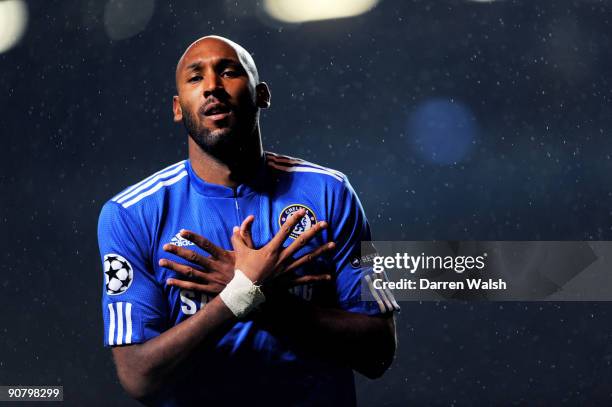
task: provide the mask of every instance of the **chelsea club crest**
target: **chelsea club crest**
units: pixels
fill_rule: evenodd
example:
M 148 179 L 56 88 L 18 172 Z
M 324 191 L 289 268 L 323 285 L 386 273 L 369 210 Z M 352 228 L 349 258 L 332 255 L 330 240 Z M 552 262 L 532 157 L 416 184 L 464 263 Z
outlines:
M 314 213 L 311 209 L 304 205 L 300 204 L 293 204 L 284 208 L 279 217 L 279 226 L 283 227 L 282 226 L 288 219 L 291 215 L 301 209 L 305 209 L 306 213 L 299 223 L 294 227 L 290 234 L 291 238 L 295 239 L 303 233 L 311 228 L 317 221 L 316 217 Z

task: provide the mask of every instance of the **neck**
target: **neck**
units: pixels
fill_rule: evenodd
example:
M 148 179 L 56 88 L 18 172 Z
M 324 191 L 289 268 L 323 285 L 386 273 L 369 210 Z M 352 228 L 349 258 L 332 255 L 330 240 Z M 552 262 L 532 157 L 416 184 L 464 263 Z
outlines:
M 252 138 L 257 141 L 241 152 L 236 152 L 236 156 L 232 157 L 231 162 L 212 156 L 195 143 L 191 137 L 188 137 L 188 150 L 192 168 L 198 177 L 209 183 L 235 188 L 240 184 L 247 182 L 256 174 L 256 170 L 262 162 L 263 156 L 263 149 L 258 131 L 256 137 Z

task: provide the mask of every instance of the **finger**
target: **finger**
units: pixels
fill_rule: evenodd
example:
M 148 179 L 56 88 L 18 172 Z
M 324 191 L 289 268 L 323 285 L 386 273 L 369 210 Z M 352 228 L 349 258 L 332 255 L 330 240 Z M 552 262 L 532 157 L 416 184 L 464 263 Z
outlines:
M 254 216 L 253 215 L 249 215 L 242 223 L 240 227 L 240 232 L 241 236 L 249 248 L 254 248 L 251 232 L 251 228 L 254 220 Z
M 159 264 L 160 266 L 174 271 L 190 279 L 194 280 L 198 280 L 202 282 L 208 282 L 208 279 L 206 273 L 202 271 L 192 267 L 188 265 L 181 264 L 167 259 L 160 259 Z
M 293 287 L 301 285 L 316 283 L 328 281 L 331 281 L 332 278 L 330 274 L 325 274 L 321 275 L 310 275 L 293 278 L 290 282 L 290 287 Z
M 212 263 L 211 259 L 204 256 L 192 250 L 186 249 L 182 247 L 177 246 L 173 244 L 165 244 L 163 247 L 164 251 L 174 254 L 190 262 L 204 267 L 205 268 L 211 268 Z
M 303 233 L 290 244 L 281 254 L 279 258 L 280 261 L 285 261 L 309 242 L 315 235 L 319 233 L 327 227 L 327 222 L 322 221 L 317 223 L 308 230 Z
M 302 256 L 289 265 L 285 270 L 285 272 L 289 272 L 313 260 L 321 255 L 326 252 L 333 250 L 335 247 L 335 242 L 330 242 L 323 245 L 318 248 L 312 252 L 309 253 Z
M 192 242 L 205 251 L 209 253 L 216 258 L 220 258 L 225 250 L 217 246 L 211 242 L 206 238 L 194 232 L 184 229 L 180 231 L 180 236 Z
M 215 289 L 215 285 L 206 284 L 202 284 L 170 278 L 166 280 L 166 284 L 170 286 L 174 286 L 182 289 L 195 291 L 203 293 L 210 295 L 214 295 L 218 294 L 219 290 Z
M 302 218 L 306 213 L 305 209 L 301 208 L 288 218 L 277 233 L 273 238 L 267 245 L 270 250 L 278 250 L 289 236 L 294 227 L 300 222 Z
M 231 238 L 231 241 L 234 251 L 238 251 L 246 247 L 246 244 L 240 234 L 240 229 L 238 226 L 234 226 L 233 231 Z

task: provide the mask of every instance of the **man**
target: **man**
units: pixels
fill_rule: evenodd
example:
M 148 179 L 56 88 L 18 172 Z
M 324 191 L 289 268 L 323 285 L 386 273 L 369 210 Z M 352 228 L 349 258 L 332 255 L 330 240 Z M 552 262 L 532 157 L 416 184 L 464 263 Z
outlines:
M 171 166 L 126 189 L 106 203 L 100 215 L 98 232 L 105 277 L 102 306 L 105 325 L 105 346 L 111 346 L 121 384 L 132 397 L 155 405 L 336 405 L 355 405 L 353 369 L 371 378 L 380 377 L 390 364 L 395 350 L 395 330 L 392 313 L 398 305 L 387 293 L 375 294 L 377 302 L 361 301 L 361 288 L 363 269 L 359 263 L 360 241 L 370 240 L 369 228 L 360 203 L 345 176 L 339 172 L 293 158 L 263 152 L 259 124 L 259 109 L 270 107 L 269 87 L 259 80 L 254 60 L 241 46 L 221 37 L 208 36 L 191 43 L 177 64 L 176 75 L 177 96 L 173 100 L 174 121 L 183 122 L 189 135 L 189 159 Z

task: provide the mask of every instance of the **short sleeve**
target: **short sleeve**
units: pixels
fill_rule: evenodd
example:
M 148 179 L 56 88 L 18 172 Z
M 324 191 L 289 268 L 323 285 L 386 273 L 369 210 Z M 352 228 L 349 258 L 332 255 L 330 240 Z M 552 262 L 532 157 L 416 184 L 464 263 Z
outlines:
M 162 288 L 156 281 L 148 254 L 148 240 L 139 222 L 134 221 L 127 210 L 111 201 L 102 208 L 98 223 L 98 240 L 102 264 L 102 309 L 104 325 L 104 346 L 125 345 L 144 342 L 160 334 L 164 330 L 167 319 L 167 308 Z
M 336 244 L 337 250 L 334 256 L 334 261 L 336 265 L 336 290 L 340 307 L 348 311 L 371 315 L 382 314 L 399 310 L 399 306 L 389 290 L 375 290 L 372 285 L 372 267 L 361 261 L 361 242 L 371 241 L 370 227 L 361 204 L 354 190 L 345 177 L 333 195 L 335 201 L 332 207 L 331 226 L 332 238 Z M 372 291 L 362 296 L 362 289 Z M 368 300 L 372 298 L 376 300 Z

